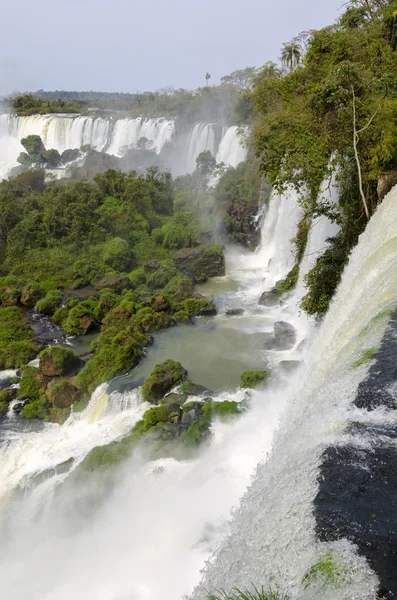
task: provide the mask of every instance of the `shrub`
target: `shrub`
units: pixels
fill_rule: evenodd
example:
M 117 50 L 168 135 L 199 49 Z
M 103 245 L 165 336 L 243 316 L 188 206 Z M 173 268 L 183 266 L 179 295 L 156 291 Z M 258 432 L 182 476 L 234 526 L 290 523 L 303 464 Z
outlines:
M 38 373 L 38 369 L 32 367 L 28 367 L 23 370 L 21 381 L 20 379 L 19 395 L 23 397 L 27 398 L 32 401 L 39 400 L 41 393 L 40 385 L 37 379 Z
M 270 371 L 245 371 L 241 376 L 241 388 L 254 388 L 258 386 L 262 382 L 266 380 L 270 376 Z
M 36 306 L 37 311 L 44 314 L 49 316 L 53 315 L 60 306 L 61 305 L 62 297 L 61 293 L 57 290 L 50 290 L 44 298 L 37 301 Z
M 44 419 L 47 414 L 47 401 L 45 396 L 41 396 L 39 399 L 25 405 L 22 409 L 20 414 L 22 418 L 27 419 Z

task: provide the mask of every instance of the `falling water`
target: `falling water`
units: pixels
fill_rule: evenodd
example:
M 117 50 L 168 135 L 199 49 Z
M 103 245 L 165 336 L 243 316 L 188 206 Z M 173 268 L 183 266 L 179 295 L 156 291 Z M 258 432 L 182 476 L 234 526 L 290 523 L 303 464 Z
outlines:
M 196 159 L 201 152 L 210 151 L 212 155 L 215 155 L 215 137 L 213 124 L 197 123 L 194 127 L 190 136 L 187 158 L 187 172 L 193 172 L 196 167 Z
M 216 159 L 217 163 L 224 163 L 227 165 L 235 167 L 241 162 L 245 160 L 247 156 L 247 149 L 244 144 L 244 136 L 247 132 L 245 128 L 241 128 L 243 133 L 239 135 L 239 129 L 236 125 L 228 128 L 224 128 L 221 142 L 216 155 Z

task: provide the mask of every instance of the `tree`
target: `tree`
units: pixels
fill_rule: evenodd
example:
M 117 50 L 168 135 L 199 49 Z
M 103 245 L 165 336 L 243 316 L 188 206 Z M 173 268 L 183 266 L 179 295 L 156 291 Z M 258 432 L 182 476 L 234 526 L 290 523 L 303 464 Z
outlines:
M 211 76 L 209 72 L 207 72 L 205 77 L 206 79 L 206 87 L 208 87 L 208 83 L 210 78 L 211 78 Z
M 233 71 L 230 75 L 227 75 L 221 78 L 221 85 L 235 85 L 241 88 L 245 88 L 249 86 L 256 71 L 256 67 L 246 67 L 245 69 Z
M 301 60 L 301 48 L 297 43 L 292 41 L 291 43 L 285 44 L 282 50 L 282 54 L 281 59 L 282 63 L 286 65 L 289 70 L 292 71 L 300 64 Z

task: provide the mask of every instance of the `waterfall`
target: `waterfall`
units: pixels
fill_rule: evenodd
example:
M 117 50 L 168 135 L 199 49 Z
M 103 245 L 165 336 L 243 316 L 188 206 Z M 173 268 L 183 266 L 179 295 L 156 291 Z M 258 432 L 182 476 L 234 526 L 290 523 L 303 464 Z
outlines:
M 374 600 L 378 583 L 377 577 L 351 541 L 341 539 L 335 542 L 320 542 L 317 537 L 313 506 L 319 483 L 318 479 L 323 452 L 328 447 L 346 442 L 346 428 L 352 419 L 364 423 L 388 424 L 392 418 L 392 413 L 381 409 L 370 413 L 352 404 L 359 385 L 368 372 L 368 364 L 354 369 L 355 363 L 366 348 L 379 347 L 387 324 L 386 311 L 395 308 L 397 301 L 397 223 L 394 217 L 397 207 L 397 191 L 396 187 L 383 202 L 370 222 L 353 252 L 339 288 L 301 372 L 290 404 L 277 434 L 270 459 L 260 465 L 256 476 L 231 524 L 231 533 L 217 551 L 214 563 L 209 565 L 202 584 L 196 591 L 194 598 L 206 599 L 202 589 L 249 587 L 251 583 L 278 586 L 299 600 L 318 597 L 319 589 L 310 592 L 306 588 L 303 579 L 308 570 L 325 554 L 336 551 L 344 558 L 351 574 L 338 588 L 321 586 L 321 597 L 328 600 L 352 599 Z M 370 439 L 348 436 L 349 443 L 362 447 L 372 443 Z
M 245 160 L 247 156 L 247 149 L 244 145 L 239 134 L 239 129 L 236 125 L 228 128 L 226 126 L 223 130 L 222 138 L 216 156 L 217 163 L 224 163 L 228 166 L 236 167 L 241 162 Z
M 116 156 L 122 157 L 126 149 L 137 149 L 140 138 L 146 138 L 154 151 L 159 155 L 168 143 L 176 143 L 177 151 L 175 160 L 177 164 L 176 172 L 194 172 L 196 165 L 196 158 L 202 152 L 208 150 L 228 166 L 235 166 L 246 158 L 247 150 L 242 145 L 237 132 L 237 127 L 223 128 L 222 138 L 217 148 L 214 124 L 198 123 L 191 126 L 189 130 L 178 137 L 175 120 L 164 118 L 109 118 L 63 114 L 36 115 L 23 117 L 3 113 L 0 117 L 0 179 L 6 176 L 9 170 L 18 165 L 17 160 L 19 153 L 26 151 L 19 141 L 30 135 L 39 135 L 47 149 L 56 149 L 61 153 L 67 149 L 80 148 L 85 145 L 90 145 L 94 150 Z
M 196 159 L 199 154 L 206 151 L 210 151 L 212 155 L 215 155 L 215 138 L 213 124 L 197 123 L 194 127 L 189 137 L 189 141 L 187 157 L 187 172 L 193 172 L 196 167 Z

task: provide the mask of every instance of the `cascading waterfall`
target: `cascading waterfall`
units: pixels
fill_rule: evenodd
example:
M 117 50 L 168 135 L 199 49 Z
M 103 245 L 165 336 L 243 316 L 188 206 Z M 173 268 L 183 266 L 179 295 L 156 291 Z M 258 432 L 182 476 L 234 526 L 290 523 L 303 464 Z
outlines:
M 209 150 L 228 166 L 235 166 L 246 158 L 247 151 L 241 144 L 236 127 L 224 128 L 218 149 L 215 140 L 214 124 L 196 123 L 179 141 L 175 120 L 164 118 L 126 118 L 120 119 L 62 114 L 38 115 L 23 117 L 3 113 L 0 117 L 0 178 L 5 177 L 10 169 L 18 165 L 17 160 L 20 153 L 26 151 L 19 141 L 30 135 L 39 135 L 47 149 L 56 149 L 61 153 L 67 149 L 79 148 L 88 145 L 97 151 L 106 153 L 121 158 L 127 149 L 137 149 L 140 138 L 146 138 L 154 151 L 160 155 L 167 143 L 176 142 L 180 156 L 178 162 L 185 166 L 187 173 L 195 170 L 197 155 L 204 151 Z
M 210 151 L 212 155 L 215 155 L 215 138 L 214 129 L 212 124 L 197 123 L 194 127 L 189 139 L 189 144 L 187 158 L 187 172 L 193 172 L 196 167 L 196 159 L 199 154 L 206 151 Z
M 220 144 L 216 156 L 217 163 L 222 163 L 235 167 L 241 162 L 245 160 L 247 156 L 247 149 L 244 145 L 244 140 L 242 139 L 247 131 L 242 128 L 242 136 L 239 135 L 239 129 L 236 125 L 228 128 L 226 126 L 223 130 L 221 143 Z
M 214 564 L 209 565 L 203 581 L 203 587 L 196 590 L 194 598 L 206 599 L 203 589 L 250 587 L 251 583 L 278 586 L 288 592 L 292 598 L 305 600 L 320 597 L 328 600 L 374 600 L 378 585 L 377 577 L 351 541 L 344 539 L 328 543 L 317 540 L 313 504 L 318 488 L 318 477 L 323 451 L 329 446 L 343 443 L 347 426 L 351 420 L 367 423 L 388 424 L 393 414 L 381 408 L 370 413 L 352 404 L 359 384 L 366 376 L 368 365 L 354 366 L 364 349 L 379 347 L 386 327 L 388 310 L 395 308 L 397 301 L 397 223 L 394 217 L 397 206 L 397 192 L 395 188 L 379 207 L 352 254 L 340 286 L 299 377 L 294 394 L 275 440 L 271 458 L 262 464 L 231 525 L 231 533 L 217 551 Z M 307 589 L 304 576 L 316 562 L 330 552 L 337 552 L 346 562 L 348 575 L 336 586 L 324 585 L 324 580 L 312 589 Z M 366 446 L 373 443 L 370 438 L 357 436 L 349 443 Z

